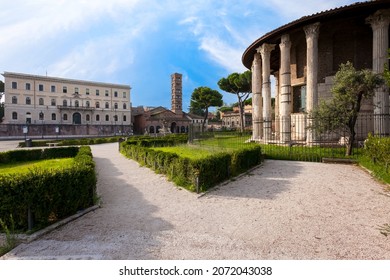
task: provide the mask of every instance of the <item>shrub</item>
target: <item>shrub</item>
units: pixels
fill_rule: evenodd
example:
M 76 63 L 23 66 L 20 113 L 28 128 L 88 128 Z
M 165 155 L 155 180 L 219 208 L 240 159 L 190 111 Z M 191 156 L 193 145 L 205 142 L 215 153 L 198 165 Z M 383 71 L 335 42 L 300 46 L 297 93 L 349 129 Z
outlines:
M 390 137 L 383 137 L 383 138 L 370 135 L 369 135 L 366 141 L 365 142 L 364 151 L 365 149 L 365 155 L 367 155 L 373 162 L 374 163 L 384 166 L 387 173 L 390 163 Z

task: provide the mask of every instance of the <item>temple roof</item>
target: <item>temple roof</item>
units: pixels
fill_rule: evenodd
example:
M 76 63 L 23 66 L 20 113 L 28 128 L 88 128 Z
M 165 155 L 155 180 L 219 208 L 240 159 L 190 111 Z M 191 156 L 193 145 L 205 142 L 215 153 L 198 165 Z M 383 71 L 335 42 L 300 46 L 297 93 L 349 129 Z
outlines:
M 363 17 L 367 17 L 376 11 L 382 9 L 390 9 L 390 0 L 377 0 L 375 1 L 357 2 L 357 3 L 319 12 L 311 15 L 302 17 L 267 33 L 252 43 L 244 52 L 242 56 L 242 62 L 247 69 L 251 69 L 254 54 L 256 53 L 256 49 L 264 43 L 269 43 L 276 44 L 280 43 L 280 38 L 283 34 L 287 34 L 294 30 L 316 22 L 325 22 L 340 18 L 347 18 L 360 16 Z

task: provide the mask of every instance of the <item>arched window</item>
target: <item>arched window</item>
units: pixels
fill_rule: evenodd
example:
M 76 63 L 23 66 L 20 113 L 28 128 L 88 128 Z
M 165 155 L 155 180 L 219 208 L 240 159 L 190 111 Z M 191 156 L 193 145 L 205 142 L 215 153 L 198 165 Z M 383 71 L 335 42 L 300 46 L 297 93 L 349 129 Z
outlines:
M 97 122 L 100 121 L 100 115 L 96 115 L 96 120 Z
M 63 120 L 66 121 L 68 120 L 68 118 L 67 114 L 64 114 L 63 116 Z
M 100 108 L 100 103 L 98 102 L 96 102 L 95 105 L 96 108 Z
M 150 126 L 149 129 L 149 133 L 154 133 L 154 126 Z
M 127 107 L 126 103 L 123 103 L 123 109 L 127 109 Z
M 109 107 L 109 103 L 107 101 L 105 104 L 105 108 L 108 109 Z
M 123 121 L 126 122 L 127 120 L 127 116 L 125 115 L 123 115 Z
M 114 121 L 117 122 L 118 120 L 118 116 L 116 114 L 114 117 Z
M 41 111 L 39 114 L 39 120 L 44 120 L 44 113 Z
M 17 120 L 18 116 L 17 112 L 12 112 L 12 118 L 13 120 Z
M 90 102 L 88 101 L 86 101 L 86 107 L 90 107 Z
M 17 98 L 18 97 L 14 96 L 12 98 L 12 104 L 17 104 Z
M 31 105 L 31 98 L 30 97 L 26 97 L 26 105 Z
M 54 113 L 52 113 L 51 118 L 54 122 L 56 119 L 56 114 Z
M 44 99 L 43 98 L 39 98 L 39 105 L 44 105 Z
M 105 118 L 105 119 L 108 123 L 109 119 L 109 115 L 106 115 Z
M 66 107 L 67 107 L 67 100 L 63 100 L 63 106 Z
M 88 113 L 86 116 L 86 121 L 89 122 L 90 120 L 90 115 Z
M 114 103 L 114 109 L 118 109 L 118 103 Z

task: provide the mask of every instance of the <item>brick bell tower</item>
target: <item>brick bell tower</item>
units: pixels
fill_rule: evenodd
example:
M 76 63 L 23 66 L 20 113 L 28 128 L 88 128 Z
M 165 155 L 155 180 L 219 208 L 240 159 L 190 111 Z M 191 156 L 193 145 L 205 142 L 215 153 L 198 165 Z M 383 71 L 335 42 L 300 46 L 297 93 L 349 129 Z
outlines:
M 182 113 L 182 74 L 176 73 L 175 73 L 171 75 L 171 111 L 172 111 L 176 114 L 181 115 Z

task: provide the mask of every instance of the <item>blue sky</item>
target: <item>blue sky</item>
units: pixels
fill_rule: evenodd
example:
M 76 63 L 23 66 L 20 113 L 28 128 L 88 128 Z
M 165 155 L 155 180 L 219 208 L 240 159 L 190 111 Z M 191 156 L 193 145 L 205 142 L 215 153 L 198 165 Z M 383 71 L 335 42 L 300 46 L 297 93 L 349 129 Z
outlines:
M 188 110 L 191 94 L 196 87 L 205 86 L 219 90 L 217 83 L 219 79 L 233 72 L 242 72 L 246 70 L 241 63 L 242 53 L 252 42 L 266 33 L 282 25 L 306 15 L 337 7 L 354 3 L 359 1 L 337 0 L 318 1 L 306 0 L 243 0 L 237 1 L 227 0 L 57 0 L 0 0 L 0 68 L 0 72 L 8 71 L 86 80 L 125 84 L 132 86 L 131 99 L 133 106 L 162 106 L 170 108 L 170 75 L 175 72 L 183 73 L 183 109 Z M 237 102 L 234 95 L 221 92 L 226 103 Z

